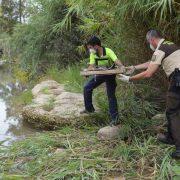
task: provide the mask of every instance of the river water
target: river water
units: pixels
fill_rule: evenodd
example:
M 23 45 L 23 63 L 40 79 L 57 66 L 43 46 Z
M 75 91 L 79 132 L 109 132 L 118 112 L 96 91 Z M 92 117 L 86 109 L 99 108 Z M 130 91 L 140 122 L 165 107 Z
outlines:
M 24 138 L 35 133 L 35 129 L 34 131 L 27 123 L 23 122 L 23 121 L 20 114 L 20 110 L 16 107 L 13 106 L 9 99 L 14 95 L 12 94 L 18 91 L 23 91 L 22 87 L 15 81 L 12 79 L 11 72 L 11 68 L 5 67 L 0 67 L 0 144 L 7 145 L 16 140 Z

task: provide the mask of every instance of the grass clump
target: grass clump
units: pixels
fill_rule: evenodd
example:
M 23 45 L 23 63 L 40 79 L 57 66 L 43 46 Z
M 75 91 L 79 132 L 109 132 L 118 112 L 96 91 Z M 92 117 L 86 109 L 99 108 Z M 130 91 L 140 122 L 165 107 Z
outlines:
M 80 92 L 82 91 L 83 83 L 83 78 L 80 74 L 81 65 L 71 65 L 73 66 L 68 66 L 67 68 L 60 70 L 56 67 L 53 66 L 53 67 L 48 68 L 46 72 L 46 76 L 56 81 L 61 84 L 63 84 L 65 85 L 65 89 L 72 92 Z
M 104 177 L 124 177 L 128 179 L 144 179 L 148 178 L 153 179 L 170 179 L 175 175 L 174 171 L 177 170 L 177 163 L 169 158 L 169 154 L 172 150 L 172 148 L 158 143 L 154 137 L 150 136 L 145 139 L 137 137 L 134 135 L 129 136 L 128 140 L 124 141 L 120 138 L 117 140 L 100 142 L 96 137 L 97 127 L 91 127 L 87 128 L 78 129 L 71 127 L 63 128 L 55 132 L 43 133 L 37 135 L 15 143 L 8 149 L 1 146 L 0 157 L 0 173 L 7 176 L 15 175 L 18 176 L 24 176 L 29 178 L 50 179 L 101 179 Z M 64 153 L 56 153 L 57 148 L 63 149 Z
M 52 98 L 48 101 L 49 102 L 43 105 L 43 109 L 46 111 L 50 111 L 54 108 L 54 104 L 55 100 L 56 99 Z
M 49 94 L 49 89 L 50 88 L 46 87 L 42 89 L 42 93 L 45 94 Z
M 31 90 L 29 89 L 30 90 L 26 90 L 22 92 L 17 94 L 17 95 L 12 97 L 11 100 L 12 104 L 15 104 L 17 106 L 21 106 L 28 105 L 32 103 L 33 95 Z

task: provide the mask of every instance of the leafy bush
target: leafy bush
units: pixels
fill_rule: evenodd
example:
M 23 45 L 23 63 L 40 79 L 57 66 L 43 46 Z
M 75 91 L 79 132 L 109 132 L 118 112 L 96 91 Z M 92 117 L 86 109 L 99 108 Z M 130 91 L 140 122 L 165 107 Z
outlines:
M 150 57 L 150 53 L 147 49 L 145 42 L 145 37 L 146 31 L 150 28 L 154 28 L 163 31 L 168 38 L 173 38 L 177 43 L 179 40 L 179 17 L 178 10 L 179 4 L 177 1 L 157 0 L 142 1 L 138 0 L 129 1 L 123 0 L 114 0 L 110 2 L 106 0 L 95 1 L 91 0 L 71 0 L 53 1 L 35 0 L 29 8 L 30 17 L 27 24 L 22 24 L 18 25 L 14 28 L 13 41 L 13 45 L 17 55 L 22 54 L 19 58 L 23 67 L 35 73 L 37 69 L 45 70 L 43 69 L 53 63 L 61 68 L 65 65 L 76 62 L 80 58 L 75 50 L 77 45 L 82 44 L 87 38 L 93 34 L 98 34 L 103 40 L 103 44 L 112 48 L 118 55 L 121 60 L 126 64 L 133 64 L 148 60 Z
M 78 35 L 75 29 L 70 32 L 54 32 L 54 25 L 57 21 L 61 20 L 64 16 L 64 12 L 65 8 L 64 1 L 46 1 L 40 0 L 33 4 L 34 6 L 33 13 L 29 20 L 28 24 L 18 24 L 14 29 L 12 39 L 12 43 L 14 51 L 14 55 L 18 56 L 20 63 L 24 69 L 31 71 L 34 73 L 38 70 L 44 70 L 48 66 L 52 64 L 58 65 L 62 67 L 70 62 L 74 62 L 77 61 L 77 54 L 75 50 L 78 42 Z

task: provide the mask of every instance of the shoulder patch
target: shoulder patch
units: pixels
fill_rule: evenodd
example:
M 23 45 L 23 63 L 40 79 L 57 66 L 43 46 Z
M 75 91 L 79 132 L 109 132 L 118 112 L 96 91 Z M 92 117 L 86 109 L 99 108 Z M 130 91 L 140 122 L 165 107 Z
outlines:
M 169 41 L 164 41 L 163 44 L 171 45 L 175 44 L 173 42 Z

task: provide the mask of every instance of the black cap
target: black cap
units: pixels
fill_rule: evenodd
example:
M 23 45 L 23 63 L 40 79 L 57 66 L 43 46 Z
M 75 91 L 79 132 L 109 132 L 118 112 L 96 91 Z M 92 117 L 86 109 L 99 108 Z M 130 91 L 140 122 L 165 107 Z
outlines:
M 101 46 L 101 40 L 96 36 L 92 36 L 87 43 L 87 45 L 90 45 L 95 46 L 96 45 Z

